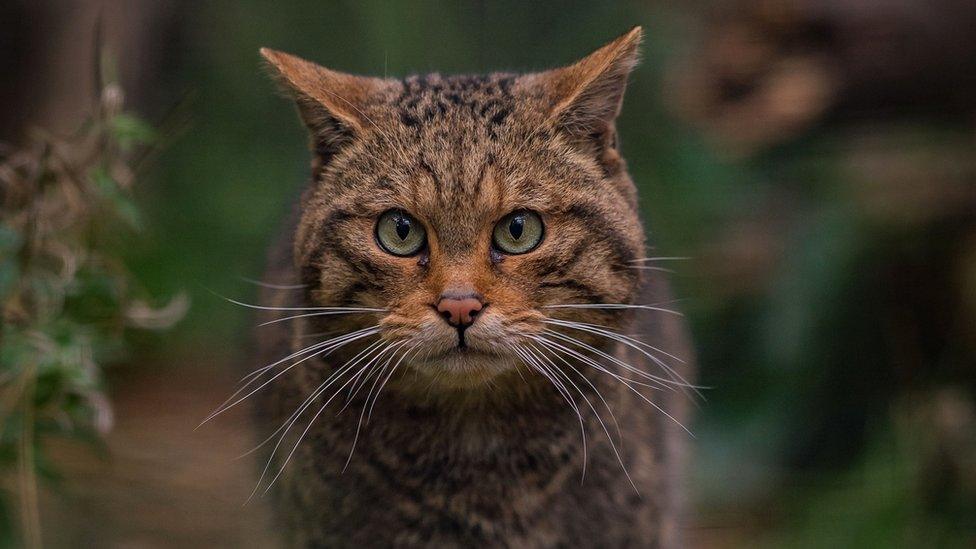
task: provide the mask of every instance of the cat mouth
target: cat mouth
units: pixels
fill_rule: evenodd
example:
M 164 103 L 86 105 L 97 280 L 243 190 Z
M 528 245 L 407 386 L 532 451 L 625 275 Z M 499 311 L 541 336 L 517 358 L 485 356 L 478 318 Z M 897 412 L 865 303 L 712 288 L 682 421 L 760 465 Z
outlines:
M 455 346 L 425 360 L 419 370 L 432 378 L 451 387 L 457 388 L 478 386 L 487 381 L 515 367 L 515 363 L 504 356 L 490 351 L 475 349 L 468 346 L 462 348 Z
M 456 345 L 431 356 L 426 362 L 440 363 L 447 362 L 452 364 L 479 363 L 492 362 L 500 360 L 504 357 L 497 352 L 467 345 Z
M 443 356 L 454 356 L 465 357 L 476 356 L 487 357 L 496 356 L 498 355 L 481 350 L 475 349 L 465 344 L 459 344 L 459 345 L 447 350 Z

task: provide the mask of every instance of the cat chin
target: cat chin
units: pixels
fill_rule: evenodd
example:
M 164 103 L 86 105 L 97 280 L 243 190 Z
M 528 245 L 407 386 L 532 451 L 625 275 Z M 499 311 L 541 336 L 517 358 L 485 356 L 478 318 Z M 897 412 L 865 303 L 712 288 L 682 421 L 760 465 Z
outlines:
M 428 358 L 421 362 L 410 365 L 412 369 L 419 373 L 433 385 L 449 389 L 465 389 L 483 386 L 503 374 L 513 371 L 517 367 L 518 361 L 513 357 L 487 353 L 467 348 L 463 349 L 452 349 L 439 356 Z

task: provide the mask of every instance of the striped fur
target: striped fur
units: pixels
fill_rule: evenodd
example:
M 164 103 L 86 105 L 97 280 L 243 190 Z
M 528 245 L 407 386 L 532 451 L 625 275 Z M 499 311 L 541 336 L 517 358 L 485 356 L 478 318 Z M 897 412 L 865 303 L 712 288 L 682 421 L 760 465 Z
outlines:
M 570 67 L 531 75 L 414 76 L 400 80 L 357 77 L 331 71 L 284 53 L 262 50 L 278 80 L 295 100 L 311 135 L 313 179 L 283 240 L 273 249 L 268 279 L 305 285 L 299 293 L 266 289 L 265 302 L 288 307 L 355 306 L 385 309 L 382 313 L 302 318 L 275 324 L 259 334 L 261 366 L 314 342 L 313 333 L 339 334 L 378 324 L 378 336 L 304 363 L 270 387 L 259 416 L 280 425 L 331 374 L 373 341 L 398 343 L 413 351 L 389 380 L 367 426 L 360 428 L 358 419 L 368 403 L 365 389 L 353 396 L 347 410 L 341 397 L 315 422 L 287 465 L 279 453 L 269 458 L 285 472 L 275 485 L 277 508 L 291 544 L 298 546 L 660 546 L 676 544 L 673 454 L 674 426 L 609 376 L 582 367 L 576 378 L 580 390 L 571 396 L 583 413 L 588 447 L 585 482 L 579 482 L 584 460 L 576 414 L 543 376 L 529 372 L 507 346 L 544 332 L 547 317 L 594 323 L 625 331 L 635 324 L 662 347 L 683 346 L 682 327 L 657 315 L 643 320 L 624 310 L 546 309 L 553 304 L 639 303 L 666 297 L 665 283 L 633 267 L 646 248 L 634 188 L 619 154 L 614 124 L 628 74 L 636 62 L 641 30 L 635 29 Z M 429 245 L 416 257 L 399 257 L 384 252 L 373 236 L 377 218 L 392 207 L 407 211 L 425 226 Z M 546 236 L 537 249 L 523 255 L 505 255 L 490 247 L 494 224 L 514 210 L 533 210 L 543 218 Z M 433 310 L 440 292 L 460 284 L 474 289 L 488 305 L 464 335 L 469 351 L 457 352 L 457 333 Z M 626 450 L 620 463 L 586 400 L 604 396 L 618 419 Z M 642 359 L 591 334 L 573 335 L 636 366 Z M 673 391 L 649 391 L 655 404 L 678 414 Z M 332 392 L 314 400 L 306 421 Z M 623 468 L 628 469 L 643 497 L 629 483 Z M 283 317 L 285 313 L 268 312 L 265 321 Z M 342 473 L 354 443 L 355 453 Z

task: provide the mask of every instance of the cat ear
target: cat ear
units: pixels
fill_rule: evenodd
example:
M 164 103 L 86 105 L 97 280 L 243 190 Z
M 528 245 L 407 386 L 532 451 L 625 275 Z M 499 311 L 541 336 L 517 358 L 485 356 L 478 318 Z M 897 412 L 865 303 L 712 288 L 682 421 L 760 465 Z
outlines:
M 277 80 L 296 102 L 302 119 L 310 131 L 316 152 L 324 161 L 328 161 L 340 148 L 365 131 L 370 123 L 363 111 L 372 96 L 380 89 L 382 81 L 374 78 L 361 77 L 333 71 L 292 55 L 262 47 L 259 52 L 267 62 Z
M 570 66 L 546 72 L 538 75 L 543 92 L 550 109 L 549 118 L 557 127 L 578 139 L 587 140 L 598 139 L 600 144 L 609 144 L 612 148 L 615 137 L 614 121 L 619 114 L 628 77 L 639 61 L 638 51 L 642 36 L 642 29 L 638 26 Z

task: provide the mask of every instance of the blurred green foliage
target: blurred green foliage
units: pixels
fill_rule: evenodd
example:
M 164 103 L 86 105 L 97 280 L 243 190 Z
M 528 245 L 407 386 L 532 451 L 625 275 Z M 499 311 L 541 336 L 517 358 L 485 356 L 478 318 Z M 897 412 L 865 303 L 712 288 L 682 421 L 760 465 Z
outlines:
M 4 222 L 0 229 L 0 396 L 0 477 L 9 493 L 0 493 L 0 545 L 14 543 L 12 516 L 21 515 L 23 526 L 22 544 L 39 547 L 41 542 L 37 478 L 57 479 L 57 469 L 44 452 L 44 441 L 53 435 L 95 442 L 112 427 L 112 410 L 103 385 L 103 369 L 124 357 L 128 328 L 164 328 L 181 317 L 187 306 L 183 296 L 156 310 L 119 256 L 120 248 L 142 228 L 142 217 L 131 196 L 133 150 L 154 138 L 154 131 L 137 118 L 121 112 L 121 91 L 116 85 L 106 86 L 97 115 L 76 134 L 64 140 L 37 130 L 32 143 L 22 149 L 7 151 L 0 160 L 0 211 Z

